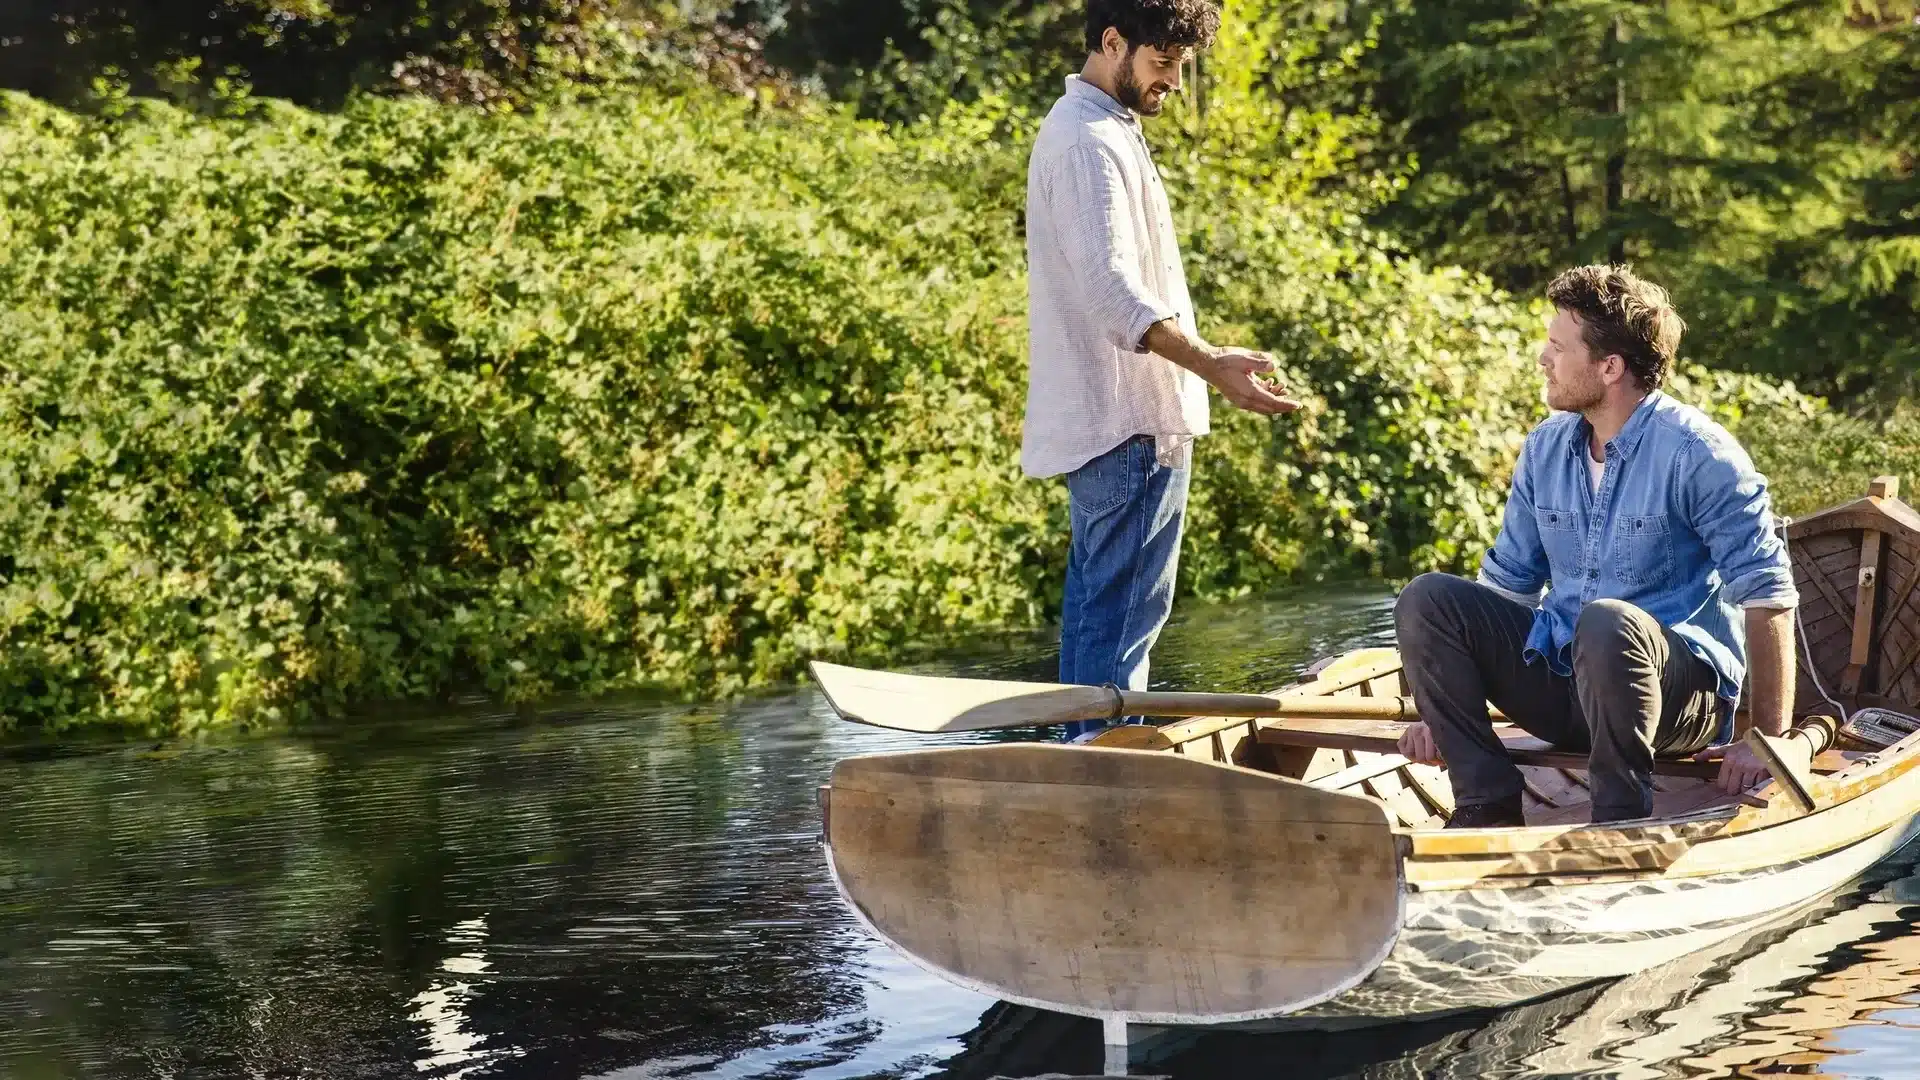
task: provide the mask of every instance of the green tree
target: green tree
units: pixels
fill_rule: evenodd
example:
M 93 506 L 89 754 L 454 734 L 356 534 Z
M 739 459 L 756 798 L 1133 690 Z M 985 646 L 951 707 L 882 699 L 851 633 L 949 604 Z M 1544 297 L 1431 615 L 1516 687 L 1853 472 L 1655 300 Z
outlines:
M 100 81 L 134 95 L 203 99 L 230 86 L 307 105 L 335 107 L 356 89 L 400 90 L 471 104 L 507 105 L 554 81 L 627 82 L 648 74 L 695 75 L 739 89 L 774 79 L 751 33 L 728 26 L 715 6 L 638 0 L 408 0 L 347 4 L 326 0 L 163 0 L 134 4 L 79 0 L 24 0 L 0 6 L 0 86 L 62 103 L 86 99 Z
M 1507 288 L 1530 292 L 1565 265 L 1604 259 L 1628 260 L 1674 287 L 1695 326 L 1696 355 L 1710 362 L 1798 377 L 1832 392 L 1896 388 L 1920 370 L 1912 228 L 1915 60 L 1920 43 L 1911 2 L 1873 6 L 1784 0 L 1474 0 L 1440 5 L 1398 0 L 1363 0 L 1342 10 L 1350 25 L 1378 23 L 1379 41 L 1353 82 L 1322 84 L 1317 92 L 1379 113 L 1384 137 L 1366 149 L 1376 165 L 1411 157 L 1419 166 L 1405 193 L 1375 218 L 1417 252 L 1485 271 Z

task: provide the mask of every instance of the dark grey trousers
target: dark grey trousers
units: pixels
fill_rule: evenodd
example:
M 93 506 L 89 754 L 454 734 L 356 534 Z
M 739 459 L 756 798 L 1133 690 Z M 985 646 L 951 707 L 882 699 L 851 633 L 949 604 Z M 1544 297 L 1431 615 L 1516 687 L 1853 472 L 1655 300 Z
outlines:
M 1457 805 L 1476 805 L 1519 796 L 1523 781 L 1493 731 L 1486 703 L 1497 705 L 1515 724 L 1560 749 L 1588 753 L 1593 819 L 1597 823 L 1651 815 L 1653 756 L 1685 755 L 1708 747 L 1719 727 L 1721 711 L 1715 671 L 1689 651 L 1683 641 L 1641 609 L 1621 601 L 1601 600 L 1585 606 L 1576 624 L 1571 678 L 1554 674 L 1544 661 L 1526 665 L 1522 656 L 1534 611 L 1482 585 L 1455 576 L 1429 573 L 1416 579 L 1400 593 L 1395 610 L 1398 643 L 1415 703 L 1445 759 Z

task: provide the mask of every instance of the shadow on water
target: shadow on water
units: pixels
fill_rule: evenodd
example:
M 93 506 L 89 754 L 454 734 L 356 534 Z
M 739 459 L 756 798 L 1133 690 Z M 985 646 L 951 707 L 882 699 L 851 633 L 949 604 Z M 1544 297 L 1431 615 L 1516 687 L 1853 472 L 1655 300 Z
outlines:
M 929 976 L 868 939 L 845 912 L 823 870 L 814 790 L 842 756 L 988 736 L 917 737 L 841 723 L 808 690 L 721 707 L 608 701 L 519 718 L 473 715 L 213 743 L 0 757 L 0 1077 L 846 1077 L 994 1077 L 1088 1072 L 1099 1064 L 1099 1029 L 1089 1021 L 1003 1006 Z M 1906 923 L 1920 886 L 1904 862 L 1818 910 L 1677 967 L 1501 1014 L 1340 1036 L 1207 1035 L 1149 1069 L 1180 1077 L 1547 1076 L 1604 1072 L 1632 1076 L 1820 1069 L 1855 1076 L 1912 1074 L 1909 993 L 1920 950 Z M 1285 683 L 1319 655 L 1388 639 L 1388 600 L 1381 589 L 1315 589 L 1222 608 L 1186 607 L 1157 652 L 1156 685 L 1244 691 Z M 935 670 L 1050 678 L 1052 642 L 1023 638 L 957 651 Z

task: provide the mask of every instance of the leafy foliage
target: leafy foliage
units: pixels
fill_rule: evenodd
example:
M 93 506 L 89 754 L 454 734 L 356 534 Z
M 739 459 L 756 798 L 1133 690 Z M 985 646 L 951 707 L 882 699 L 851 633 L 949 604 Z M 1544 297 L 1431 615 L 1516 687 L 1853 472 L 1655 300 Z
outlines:
M 362 100 L 337 118 L 277 108 L 254 120 L 199 121 L 164 106 L 141 106 L 117 122 L 88 121 L 12 98 L 0 146 L 6 345 L 0 355 L 0 550 L 13 552 L 0 591 L 0 698 L 15 721 L 49 725 L 89 717 L 146 725 L 265 718 L 287 703 L 421 695 L 470 679 L 513 698 L 639 682 L 723 687 L 789 670 L 802 652 L 887 648 L 936 627 L 1037 618 L 1042 566 L 1020 534 L 1045 535 L 1052 499 L 1009 474 L 1007 415 L 1019 372 L 977 359 L 1017 355 L 1019 279 L 995 253 L 974 248 L 934 170 L 875 129 L 835 122 L 836 140 L 810 138 L 811 117 L 753 123 L 749 107 L 711 100 L 573 107 L 501 120 L 420 102 Z
M 104 724 L 151 730 L 262 722 L 475 686 L 510 701 L 642 685 L 711 695 L 792 676 L 804 657 L 896 658 L 957 632 L 1042 622 L 1057 608 L 1067 531 L 1062 486 L 1022 478 L 1016 463 L 1026 352 L 1022 182 L 1033 114 L 993 92 L 893 129 L 806 102 L 786 110 L 697 88 L 683 94 L 551 98 L 511 112 L 359 95 L 329 115 L 257 98 L 221 116 L 138 99 L 76 115 L 15 95 L 0 101 L 0 728 Z M 1201 443 L 1181 590 L 1227 597 L 1298 577 L 1467 567 L 1492 537 L 1518 438 L 1540 412 L 1531 358 L 1543 313 L 1464 271 L 1423 267 L 1358 222 L 1397 182 L 1389 173 L 1355 175 L 1345 151 L 1363 120 L 1276 112 L 1271 78 L 1221 81 L 1206 116 L 1171 117 L 1152 126 L 1209 338 L 1273 349 L 1314 408 L 1274 422 L 1215 408 L 1216 432 Z M 1818 402 L 1750 376 L 1705 375 L 1701 393 L 1740 426 L 1774 421 L 1795 455 L 1834 429 Z M 1294 49 L 1250 8 L 1219 50 L 1296 74 L 1356 55 Z

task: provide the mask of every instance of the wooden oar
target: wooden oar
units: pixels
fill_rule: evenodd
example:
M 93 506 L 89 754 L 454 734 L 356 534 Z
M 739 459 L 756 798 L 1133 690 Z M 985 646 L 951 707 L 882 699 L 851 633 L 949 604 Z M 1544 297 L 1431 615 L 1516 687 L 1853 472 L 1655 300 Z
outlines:
M 1131 691 L 1105 687 L 911 675 L 816 662 L 809 664 L 830 705 L 843 719 L 892 729 L 924 733 L 965 732 L 1060 724 L 1072 721 L 1116 719 L 1128 715 L 1175 717 L 1210 716 L 1263 717 L 1327 720 L 1418 720 L 1413 700 L 1405 696 L 1337 697 L 1297 692 L 1283 695 Z M 1748 735 L 1778 785 L 1803 812 L 1813 805 L 1807 778 L 1792 770 L 1767 741 Z M 1833 741 L 1833 720 L 1822 715 L 1802 718 L 1798 726 L 1816 728 L 1815 757 Z M 1114 735 L 1111 745 L 1160 748 L 1151 735 L 1124 732 Z
M 926 733 L 981 731 L 1110 719 L 1131 715 L 1166 717 L 1223 716 L 1246 717 L 1311 717 L 1329 719 L 1414 720 L 1413 700 L 1399 696 L 1358 697 L 1134 691 L 1105 687 L 912 675 L 813 662 L 810 668 L 836 714 L 850 721 L 899 730 Z

